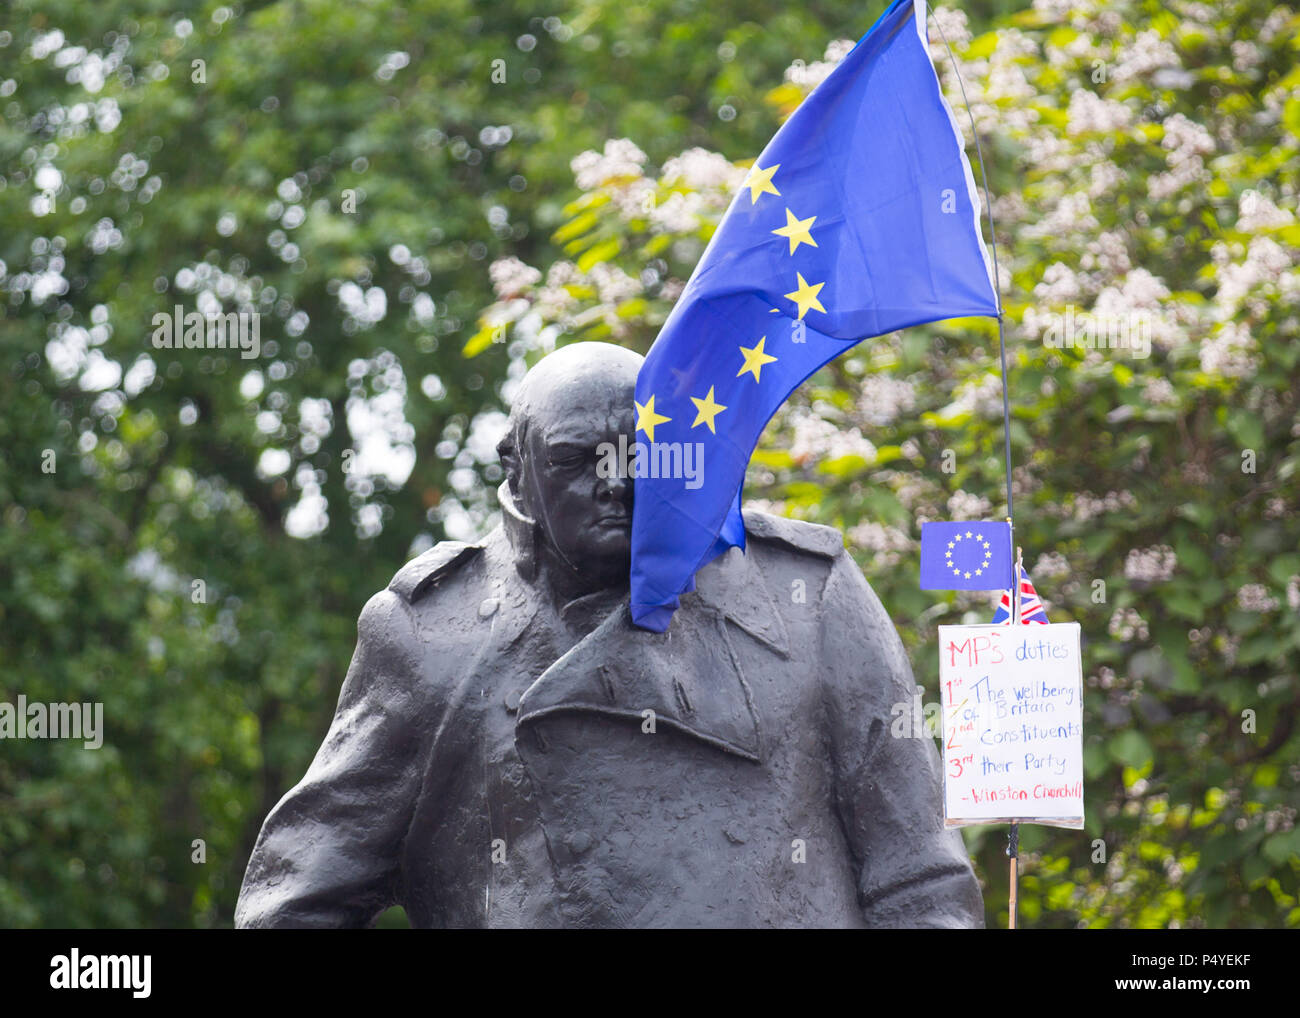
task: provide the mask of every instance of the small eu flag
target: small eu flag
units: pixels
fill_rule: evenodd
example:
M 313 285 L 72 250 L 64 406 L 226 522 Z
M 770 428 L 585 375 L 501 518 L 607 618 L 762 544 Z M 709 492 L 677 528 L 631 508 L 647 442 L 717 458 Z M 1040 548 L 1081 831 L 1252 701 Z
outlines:
M 928 54 L 924 0 L 897 0 L 779 130 L 752 167 L 639 371 L 636 389 L 636 432 L 652 463 L 669 466 L 636 478 L 632 528 L 631 611 L 636 624 L 662 633 L 698 569 L 728 548 L 746 543 L 739 499 L 746 466 L 765 424 L 797 386 L 820 367 L 861 340 L 917 324 L 965 316 L 997 316 L 1000 312 L 979 221 L 979 203 L 963 144 Z M 685 479 L 670 467 L 690 452 L 696 469 Z M 1009 585 L 1009 565 L 988 587 Z
M 1011 550 L 1011 528 L 1008 522 L 968 522 L 930 522 L 921 525 L 921 551 L 920 588 L 924 590 L 993 590 L 1008 587 L 1013 573 Z

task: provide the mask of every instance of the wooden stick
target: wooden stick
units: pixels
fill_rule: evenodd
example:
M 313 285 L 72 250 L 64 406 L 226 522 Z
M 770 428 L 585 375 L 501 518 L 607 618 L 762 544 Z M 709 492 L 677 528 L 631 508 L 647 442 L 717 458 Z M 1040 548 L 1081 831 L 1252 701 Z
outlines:
M 1010 828 L 1007 852 L 1009 859 L 1009 929 L 1014 930 L 1018 928 L 1017 916 L 1018 906 L 1018 842 L 1019 832 L 1018 823 L 1013 822 Z M 1011 626 L 1018 627 L 1021 623 L 1021 605 L 1020 576 L 1022 568 L 1022 548 L 1017 544 L 1015 562 L 1013 568 L 1013 590 L 1011 608 Z
M 1007 852 L 1010 858 L 1009 865 L 1009 929 L 1014 930 L 1018 928 L 1017 916 L 1018 906 L 1018 823 L 1012 823 L 1009 833 L 1009 840 Z

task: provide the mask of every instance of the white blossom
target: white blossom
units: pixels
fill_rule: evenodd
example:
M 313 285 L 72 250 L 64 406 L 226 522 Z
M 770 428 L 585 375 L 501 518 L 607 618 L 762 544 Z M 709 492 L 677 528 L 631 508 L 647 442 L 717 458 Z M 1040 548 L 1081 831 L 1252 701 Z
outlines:
M 1239 215 L 1236 229 L 1246 232 L 1254 232 L 1260 230 L 1291 225 L 1295 220 L 1294 214 L 1288 209 L 1279 208 L 1266 196 L 1254 190 L 1243 192 L 1239 199 Z
M 1040 582 L 1070 575 L 1071 568 L 1066 558 L 1059 553 L 1049 552 L 1039 557 L 1030 574 L 1039 577 Z
M 972 39 L 966 13 L 961 9 L 936 6 L 930 11 L 937 27 L 936 35 L 940 37 L 940 43 L 944 40 L 954 49 L 966 46 Z
M 1234 70 L 1244 73 L 1259 65 L 1262 61 L 1262 55 L 1258 46 L 1253 42 L 1245 40 L 1234 40 L 1230 46 Z
M 798 462 L 838 459 L 847 456 L 857 455 L 869 462 L 876 460 L 876 447 L 862 436 L 859 428 L 845 429 L 807 409 L 798 407 L 790 409 L 789 418 L 793 432 L 789 454 Z
M 1083 293 L 1079 278 L 1073 270 L 1057 260 L 1044 271 L 1042 279 L 1034 288 L 1034 295 L 1041 301 L 1049 305 L 1063 305 L 1079 299 Z
M 605 304 L 616 305 L 642 292 L 642 286 L 639 280 L 629 275 L 621 269 L 608 263 L 601 263 L 592 267 L 589 276 L 597 291 L 598 299 Z
M 912 411 L 916 403 L 916 391 L 912 383 L 886 374 L 869 374 L 862 379 L 857 403 L 868 424 L 887 427 L 902 415 Z
M 948 500 L 947 507 L 950 518 L 954 520 L 982 520 L 992 508 L 992 503 L 987 498 L 958 489 Z
M 540 271 L 512 256 L 494 261 L 489 267 L 489 277 L 499 299 L 505 299 L 530 289 L 543 278 Z
M 747 172 L 745 168 L 736 166 L 722 155 L 696 146 L 669 160 L 664 164 L 660 177 L 661 182 L 668 185 L 681 184 L 696 190 L 717 189 L 731 194 L 740 184 Z
M 639 177 L 643 175 L 643 166 L 647 158 L 644 152 L 628 139 L 608 139 L 604 145 L 603 154 L 588 150 L 581 153 L 572 160 L 570 165 L 580 189 L 586 191 L 593 190 L 612 180 L 627 177 Z
M 1133 507 L 1136 503 L 1134 496 L 1127 491 L 1118 492 L 1112 491 L 1103 496 L 1098 496 L 1085 492 L 1076 493 L 1070 513 L 1077 521 L 1085 522 L 1100 515 L 1114 513 Z
M 904 532 L 896 528 L 873 521 L 863 521 L 848 530 L 846 536 L 851 544 L 866 551 L 872 552 L 872 565 L 879 570 L 897 565 L 902 560 L 904 553 L 910 553 L 914 545 L 912 539 Z
M 1173 46 L 1152 28 L 1139 33 L 1125 46 L 1120 49 L 1117 61 L 1110 74 L 1112 82 L 1122 82 L 1149 73 L 1160 68 L 1179 66 L 1179 57 Z
M 650 214 L 650 222 L 658 231 L 677 234 L 694 232 L 700 228 L 703 214 L 707 211 L 707 205 L 702 195 L 697 192 L 692 191 L 687 193 L 674 192 L 653 208 Z
M 1172 578 L 1176 563 L 1176 555 L 1169 545 L 1157 545 L 1147 548 L 1130 550 L 1127 556 L 1124 569 L 1126 579 L 1148 583 L 1165 582 Z
M 1124 234 L 1118 231 L 1106 231 L 1099 234 L 1087 244 L 1085 253 L 1080 261 L 1085 269 L 1095 268 L 1110 276 L 1122 276 L 1131 270 L 1127 240 Z
M 1263 613 L 1271 611 L 1279 605 L 1277 599 L 1271 596 L 1265 586 L 1261 584 L 1245 584 L 1237 591 L 1238 606 L 1244 611 L 1255 613 Z
M 802 61 L 798 61 L 786 69 L 784 77 L 787 81 L 807 91 L 811 91 L 825 79 L 852 49 L 856 44 L 855 40 L 847 39 L 833 40 L 827 47 L 824 60 L 805 65 Z
M 1225 322 L 1214 335 L 1202 343 L 1199 356 L 1201 370 L 1207 374 L 1230 378 L 1241 378 L 1251 376 L 1256 370 L 1255 343 L 1248 328 L 1243 322 Z
M 1121 642 L 1128 642 L 1136 638 L 1143 641 L 1149 637 L 1149 629 L 1147 623 L 1135 609 L 1129 608 L 1123 608 L 1117 610 L 1113 613 L 1108 625 L 1108 633 Z
M 1151 377 L 1143 379 L 1143 398 L 1151 405 L 1173 405 L 1177 403 L 1177 394 L 1175 388 L 1167 379 L 1159 377 Z
M 1112 132 L 1126 129 L 1133 121 L 1133 111 L 1122 102 L 1104 99 L 1088 88 L 1078 88 L 1072 93 L 1067 112 L 1067 134 L 1074 135 L 1090 132 Z

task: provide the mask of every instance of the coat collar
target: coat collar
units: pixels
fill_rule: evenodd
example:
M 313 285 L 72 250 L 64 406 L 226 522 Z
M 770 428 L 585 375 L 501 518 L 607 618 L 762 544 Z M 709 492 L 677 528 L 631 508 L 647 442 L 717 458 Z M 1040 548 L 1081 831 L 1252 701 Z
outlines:
M 516 724 L 522 729 L 558 712 L 589 712 L 622 718 L 641 725 L 648 733 L 661 724 L 757 763 L 760 757 L 759 731 L 749 688 L 729 640 L 723 616 L 705 605 L 683 606 L 674 619 L 670 633 L 660 634 L 634 627 L 625 600 L 590 633 L 552 665 L 523 693 Z
M 651 632 L 632 625 L 626 593 L 616 600 L 606 591 L 566 605 L 563 617 L 590 632 L 532 683 L 521 699 L 517 724 L 522 727 L 561 711 L 592 712 L 621 717 L 644 726 L 651 711 L 655 724 L 664 724 L 723 750 L 756 762 L 761 758 L 760 729 L 743 667 L 746 647 L 733 644 L 736 635 L 729 622 L 784 659 L 789 657 L 789 635 L 756 565 L 735 548 L 699 572 L 696 591 L 685 596 L 666 633 Z
M 737 626 L 784 658 L 790 655 L 789 636 L 783 620 L 757 567 L 741 548 L 734 547 L 697 572 L 695 593 L 682 596 L 682 603 L 687 604 L 696 598 L 724 615 Z

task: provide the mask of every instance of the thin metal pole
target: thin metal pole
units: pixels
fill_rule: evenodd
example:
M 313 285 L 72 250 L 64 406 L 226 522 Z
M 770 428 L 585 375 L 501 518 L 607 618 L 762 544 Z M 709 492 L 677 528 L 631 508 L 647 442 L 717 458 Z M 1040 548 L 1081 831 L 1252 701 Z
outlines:
M 1007 517 L 1014 522 L 1012 487 L 1009 395 L 1005 337 L 1004 332 L 1003 308 L 995 224 L 992 204 L 979 134 L 975 124 L 959 67 L 940 23 L 935 19 L 935 23 L 947 51 L 958 82 L 976 146 L 990 225 L 990 243 L 993 261 L 993 279 L 998 305 L 998 332 L 1004 419 L 1004 452 L 1006 477 Z M 926 0 L 915 0 L 922 3 Z
M 1009 929 L 1018 929 L 1018 852 L 1019 824 L 1013 821 L 1009 828 L 1007 853 L 1009 861 Z M 1011 623 L 1012 627 L 1022 625 L 1022 594 L 1020 584 L 1022 565 L 1022 548 L 1016 545 L 1013 567 L 1014 578 L 1011 602 Z
M 997 317 L 1003 406 L 1005 479 L 1007 503 L 1007 519 L 1014 539 L 1014 520 L 1008 374 L 1002 298 L 995 224 L 991 197 L 978 129 L 975 124 L 960 69 L 940 23 L 935 19 L 935 23 L 948 54 L 961 91 L 976 148 L 990 224 L 990 245 L 992 250 L 994 286 L 997 297 L 998 311 Z M 1011 823 L 1009 833 L 1007 853 L 1010 858 L 1009 887 L 1009 929 L 1017 929 L 1018 855 L 1018 823 Z M 1012 564 L 1011 587 L 1011 625 L 1020 624 L 1020 605 L 1019 548 L 1016 559 Z

